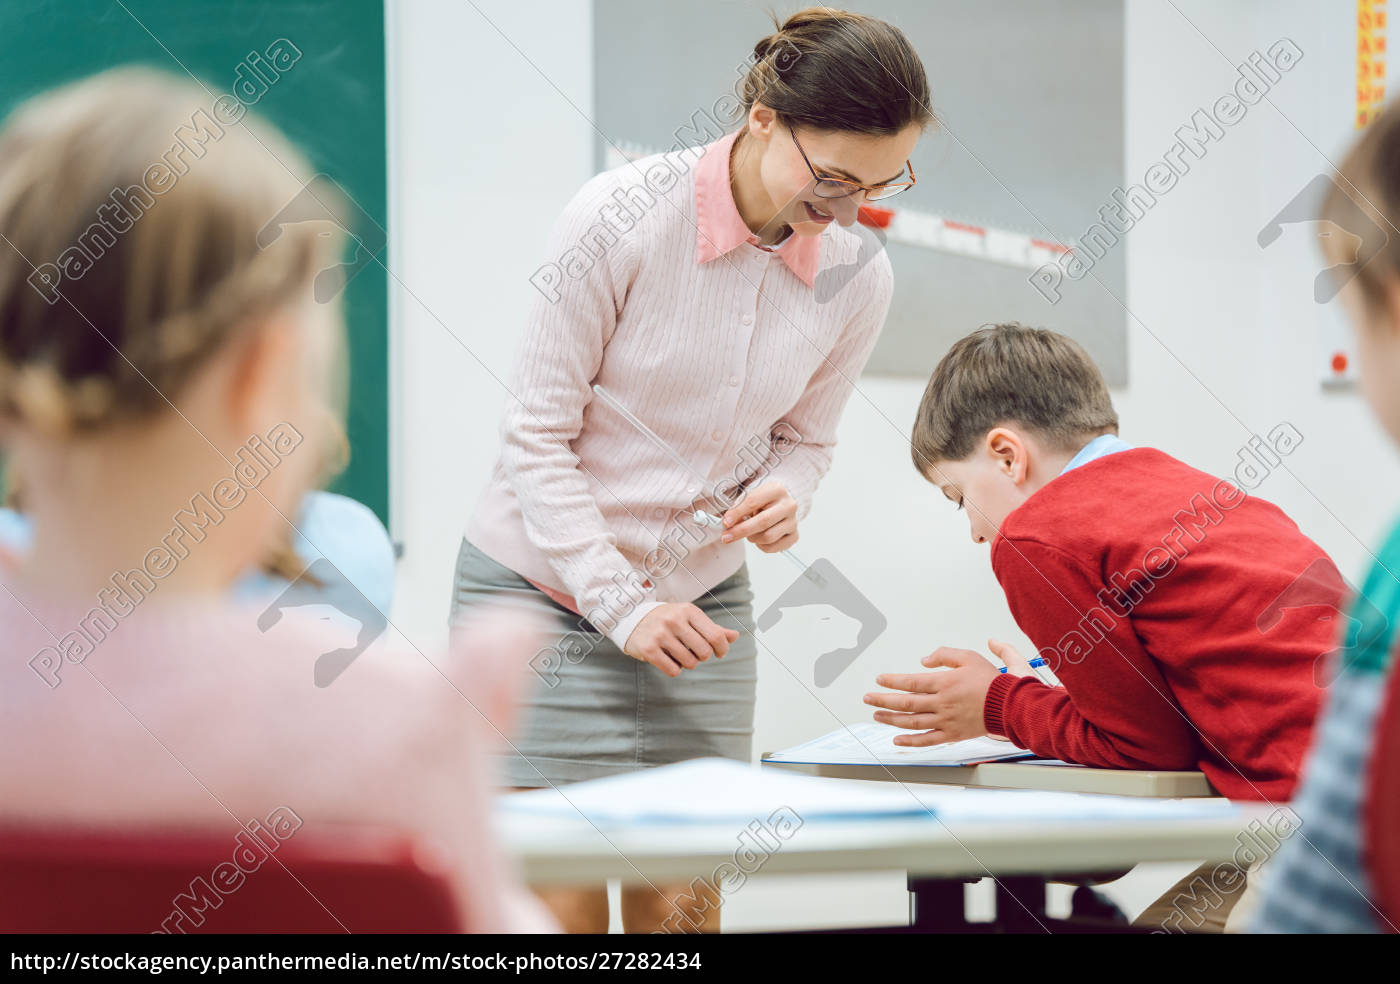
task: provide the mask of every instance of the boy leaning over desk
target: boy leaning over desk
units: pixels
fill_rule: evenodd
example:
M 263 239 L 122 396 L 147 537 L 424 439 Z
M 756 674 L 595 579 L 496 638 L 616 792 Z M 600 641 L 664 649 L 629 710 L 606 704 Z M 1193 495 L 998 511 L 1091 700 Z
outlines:
M 1322 657 L 1330 650 L 1345 586 L 1333 563 L 1281 510 L 1247 492 L 1302 439 L 1286 424 L 1271 432 L 1267 449 L 1255 437 L 1234 482 L 1217 479 L 1153 448 L 1131 446 L 1117 436 L 1118 418 L 1099 370 L 1078 343 L 1051 331 L 1007 324 L 983 328 L 958 341 L 935 369 L 919 408 L 911 439 L 915 466 L 968 517 L 974 542 L 991 544 L 991 562 L 1014 618 L 1064 686 L 1045 685 L 1010 646 L 994 645 L 1012 671 L 1004 674 L 977 651 L 942 647 L 921 661 L 938 672 L 882 674 L 876 683 L 891 690 L 866 695 L 877 720 L 911 730 L 897 744 L 926 745 L 994 733 L 1043 757 L 1098 767 L 1202 771 L 1218 791 L 1232 799 L 1284 804 L 1292 794 L 1320 700 Z M 1206 917 L 1202 925 L 1221 927 L 1244 886 L 1242 875 Z M 1175 888 L 1138 920 L 1166 917 Z

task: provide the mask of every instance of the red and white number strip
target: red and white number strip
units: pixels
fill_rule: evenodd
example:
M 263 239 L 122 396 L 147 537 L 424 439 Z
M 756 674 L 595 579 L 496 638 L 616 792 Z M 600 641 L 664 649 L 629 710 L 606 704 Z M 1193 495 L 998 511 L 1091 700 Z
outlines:
M 1039 239 L 1022 232 L 962 222 L 916 209 L 892 208 L 872 204 L 862 206 L 859 215 L 861 224 L 880 228 L 888 241 L 1030 269 L 1060 260 L 1072 247 Z M 658 152 L 628 144 L 607 147 L 606 168 L 612 169 Z

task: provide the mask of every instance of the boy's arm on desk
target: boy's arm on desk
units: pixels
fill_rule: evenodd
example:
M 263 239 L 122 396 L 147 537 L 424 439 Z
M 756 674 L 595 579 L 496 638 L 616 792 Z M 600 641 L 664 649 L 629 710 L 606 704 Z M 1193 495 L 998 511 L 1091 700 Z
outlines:
M 1095 643 L 1090 633 L 1102 633 L 1103 618 L 1096 619 L 1099 629 L 1084 631 L 1086 613 L 1107 611 L 1096 595 L 1097 582 L 1081 565 L 1058 550 L 1033 540 L 1019 539 L 999 553 L 997 571 L 1018 626 L 1039 646 L 1050 648 L 1051 669 L 1065 686 L 1052 689 L 1032 677 L 1001 676 L 991 684 L 984 708 L 986 727 L 1040 756 L 1102 767 L 1181 770 L 1195 769 L 1200 756 L 1197 734 L 1176 704 L 1154 660 L 1142 647 L 1126 615 L 1108 611 L 1108 630 Z

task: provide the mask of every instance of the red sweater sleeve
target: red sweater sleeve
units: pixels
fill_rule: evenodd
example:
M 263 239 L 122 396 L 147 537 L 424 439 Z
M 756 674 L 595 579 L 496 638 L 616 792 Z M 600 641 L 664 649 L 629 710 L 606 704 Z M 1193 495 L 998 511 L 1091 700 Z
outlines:
M 1164 769 L 1195 769 L 1201 755 L 1196 732 L 1177 705 L 1156 663 L 1142 647 L 1127 616 L 1095 597 L 1106 585 L 1066 553 L 1031 539 L 998 542 L 993 566 L 1017 622 L 1064 685 L 1050 688 L 1034 678 L 1002 675 L 991 685 L 984 707 L 986 728 L 1039 755 L 1092 766 Z

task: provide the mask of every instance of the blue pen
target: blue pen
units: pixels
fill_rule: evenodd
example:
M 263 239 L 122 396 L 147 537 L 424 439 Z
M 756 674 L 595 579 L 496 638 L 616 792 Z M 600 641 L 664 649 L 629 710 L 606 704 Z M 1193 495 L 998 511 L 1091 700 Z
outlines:
M 1036 677 L 1043 683 L 1048 686 L 1056 686 L 1055 682 L 1046 675 L 1042 670 L 1048 671 L 1048 663 L 1043 657 L 1036 657 L 1029 660 L 1028 663 Z M 1005 666 L 1000 666 L 999 673 L 1007 673 L 1009 669 Z
M 1048 665 L 1046 660 L 1040 657 L 1036 657 L 1028 661 L 1029 665 L 1032 669 L 1044 668 Z M 997 670 L 1001 673 L 1008 673 L 1008 667 L 1002 666 Z

